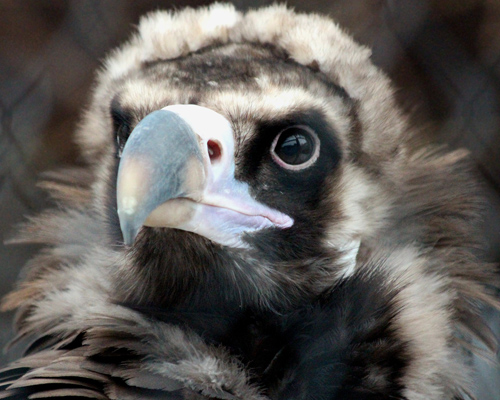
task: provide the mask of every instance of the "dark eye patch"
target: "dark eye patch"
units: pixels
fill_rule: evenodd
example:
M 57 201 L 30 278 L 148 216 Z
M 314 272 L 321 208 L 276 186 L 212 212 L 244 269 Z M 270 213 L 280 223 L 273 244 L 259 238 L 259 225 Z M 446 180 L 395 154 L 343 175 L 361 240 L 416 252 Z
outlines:
M 244 145 L 244 149 L 240 152 L 243 156 L 239 163 L 239 168 L 237 169 L 238 179 L 250 181 L 255 178 L 261 168 L 270 163 L 274 164 L 278 169 L 282 169 L 272 158 L 273 140 L 277 146 L 281 136 L 276 140 L 277 135 L 284 132 L 283 141 L 277 151 L 285 158 L 287 163 L 293 165 L 294 162 L 299 164 L 307 159 L 314 148 L 314 141 L 308 140 L 313 137 L 303 130 L 310 130 L 312 134 L 316 135 L 320 145 L 320 154 L 315 166 L 329 171 L 335 168 L 342 158 L 342 152 L 336 134 L 321 112 L 317 110 L 309 110 L 291 114 L 283 118 L 267 121 L 258 121 L 255 136 Z M 301 171 L 291 169 L 282 172 L 298 179 L 300 174 L 307 176 L 312 168 L 308 168 Z
M 258 200 L 292 217 L 296 222 L 292 231 L 296 229 L 307 230 L 310 223 L 308 218 L 315 213 L 322 201 L 329 196 L 338 176 L 336 172 L 343 155 L 339 140 L 335 131 L 321 111 L 314 109 L 309 109 L 302 112 L 296 112 L 279 119 L 258 122 L 253 137 L 247 141 L 239 151 L 235 173 L 236 178 L 249 184 L 252 195 Z M 303 164 L 297 168 L 281 165 L 272 153 L 272 145 L 278 134 L 293 129 L 290 133 L 292 137 L 297 134 L 296 127 L 300 127 L 300 133 L 305 126 L 315 135 L 318 142 L 314 148 L 319 150 L 311 160 L 311 165 Z M 293 149 L 286 149 L 291 151 L 290 157 L 294 158 Z M 308 156 L 307 146 L 304 151 Z M 297 155 L 299 161 L 302 155 Z M 290 145 L 293 147 L 293 139 Z
M 133 120 L 132 113 L 128 110 L 122 107 L 119 100 L 118 96 L 115 96 L 112 101 L 110 111 L 113 122 L 113 130 L 116 142 L 117 152 L 117 156 L 120 157 L 124 146 L 131 132 L 132 120 Z

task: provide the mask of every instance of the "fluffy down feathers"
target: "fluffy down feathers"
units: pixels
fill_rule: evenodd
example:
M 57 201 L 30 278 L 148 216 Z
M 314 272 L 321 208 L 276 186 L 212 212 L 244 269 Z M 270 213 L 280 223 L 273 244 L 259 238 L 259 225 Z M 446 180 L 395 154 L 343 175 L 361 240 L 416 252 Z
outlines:
M 93 99 L 76 134 L 89 168 L 55 174 L 48 185 L 59 207 L 29 221 L 18 241 L 45 244 L 44 250 L 29 263 L 25 280 L 3 301 L 4 309 L 17 309 L 18 339 L 31 339 L 25 356 L 0 372 L 0 398 L 189 399 L 401 399 L 465 399 L 471 387 L 467 353 L 474 335 L 490 348 L 496 345 L 478 311 L 480 302 L 498 306 L 489 287 L 496 281 L 490 267 L 476 260 L 476 226 L 480 204 L 464 153 L 411 148 L 411 128 L 398 110 L 388 78 L 370 62 L 370 51 L 356 44 L 331 21 L 321 16 L 297 14 L 280 5 L 240 14 L 229 5 L 216 4 L 206 8 L 169 13 L 159 11 L 143 18 L 134 37 L 110 56 L 99 73 Z M 293 217 L 294 225 L 286 229 L 267 229 L 245 236 L 245 249 L 218 245 L 196 234 L 175 229 L 143 227 L 132 247 L 124 246 L 116 211 L 116 177 L 120 152 L 132 128 L 149 113 L 172 104 L 196 104 L 216 111 L 230 122 L 234 136 L 234 174 L 258 201 Z M 282 170 L 268 153 L 274 137 L 289 126 L 309 126 L 322 143 L 317 163 L 301 172 Z

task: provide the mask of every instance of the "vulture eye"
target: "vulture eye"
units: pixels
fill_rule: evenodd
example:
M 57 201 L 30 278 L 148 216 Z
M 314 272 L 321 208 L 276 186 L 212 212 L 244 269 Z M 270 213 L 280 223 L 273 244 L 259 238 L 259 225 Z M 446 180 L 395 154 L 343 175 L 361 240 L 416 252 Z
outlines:
M 271 154 L 275 162 L 282 167 L 291 170 L 301 170 L 310 166 L 316 161 L 319 155 L 320 142 L 316 133 L 308 127 L 303 125 L 297 125 L 286 128 L 279 133 L 273 141 L 271 148 Z
M 117 98 L 112 100 L 111 109 L 111 116 L 113 121 L 113 125 L 117 146 L 117 156 L 121 158 L 121 153 L 129 136 L 131 132 L 131 128 L 132 118 L 131 114 L 126 110 L 122 108 Z

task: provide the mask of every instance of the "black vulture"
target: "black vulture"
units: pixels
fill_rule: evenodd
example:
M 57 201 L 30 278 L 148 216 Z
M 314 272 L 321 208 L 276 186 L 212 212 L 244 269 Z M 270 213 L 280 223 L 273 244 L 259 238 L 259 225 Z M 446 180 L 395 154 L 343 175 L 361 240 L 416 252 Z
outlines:
M 326 16 L 300 14 L 278 5 L 242 13 L 230 5 L 215 4 L 205 8 L 151 13 L 143 18 L 131 39 L 108 57 L 99 73 L 90 104 L 75 135 L 86 161 L 85 167 L 53 173 L 46 183 L 58 206 L 30 219 L 16 240 L 45 246 L 29 263 L 25 277 L 3 303 L 4 310 L 17 309 L 17 341 L 29 341 L 24 356 L 0 372 L 0 399 L 90 398 L 95 399 L 361 399 L 454 400 L 468 398 L 472 371 L 469 361 L 474 339 L 493 349 L 496 343 L 480 315 L 480 304 L 498 305 L 493 293 L 496 278 L 491 266 L 480 261 L 477 228 L 482 203 L 466 153 L 418 145 L 414 129 L 398 107 L 389 78 L 370 62 L 370 50 L 358 45 Z

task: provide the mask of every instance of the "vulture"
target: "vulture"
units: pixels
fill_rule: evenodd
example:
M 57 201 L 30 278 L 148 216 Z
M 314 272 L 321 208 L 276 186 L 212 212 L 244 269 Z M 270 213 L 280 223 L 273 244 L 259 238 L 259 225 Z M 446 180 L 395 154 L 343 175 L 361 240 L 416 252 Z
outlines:
M 472 397 L 474 372 L 470 355 L 495 350 L 495 340 L 481 316 L 482 305 L 497 306 L 495 268 L 481 260 L 479 225 L 483 201 L 467 153 L 422 145 L 409 117 L 399 109 L 390 79 L 371 62 L 371 50 L 358 44 L 328 17 L 297 13 L 280 4 L 240 13 L 232 5 L 216 3 L 203 8 L 153 12 L 142 18 L 135 34 L 104 61 L 75 136 L 86 165 L 48 174 L 44 185 L 52 194 L 55 206 L 25 223 L 15 241 L 40 244 L 42 249 L 26 264 L 24 277 L 2 303 L 3 310 L 16 310 L 17 343 L 24 348 L 23 356 L 0 371 L 0 399 L 73 399 L 134 400 L 163 399 L 322 400 L 351 399 L 460 400 Z

